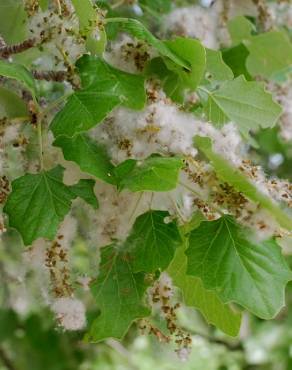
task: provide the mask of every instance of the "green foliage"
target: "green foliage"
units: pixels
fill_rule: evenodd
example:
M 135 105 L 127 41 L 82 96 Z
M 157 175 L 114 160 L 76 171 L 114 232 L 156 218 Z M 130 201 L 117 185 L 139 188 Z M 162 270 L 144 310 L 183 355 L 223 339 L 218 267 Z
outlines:
M 79 20 L 79 25 L 81 33 L 87 38 L 86 42 L 87 50 L 93 54 L 101 55 L 104 51 L 106 43 L 106 34 L 104 30 L 100 30 L 100 38 L 98 39 L 92 36 L 93 29 L 98 21 L 98 16 L 91 1 L 92 0 L 84 0 L 81 2 L 78 0 L 72 0 L 72 2 Z
M 146 76 L 157 76 L 163 83 L 164 90 L 171 99 L 180 103 L 184 103 L 184 94 L 185 90 L 189 90 L 194 91 L 197 87 L 203 77 L 206 67 L 206 53 L 205 49 L 199 41 L 185 38 L 178 38 L 169 41 L 165 41 L 165 44 L 174 52 L 190 64 L 190 69 L 184 68 L 170 60 L 161 57 L 153 58 L 148 64 L 145 71 Z
M 98 201 L 94 193 L 94 189 L 95 181 L 90 179 L 81 179 L 78 183 L 70 187 L 70 190 L 74 193 L 76 197 L 80 197 L 81 198 L 95 209 L 98 209 Z
M 187 239 L 183 245 L 178 248 L 172 261 L 167 271 L 176 287 L 180 289 L 183 295 L 184 303 L 188 306 L 196 308 L 200 311 L 208 323 L 213 324 L 225 333 L 231 336 L 236 336 L 239 332 L 241 321 L 241 317 L 240 313 L 234 311 L 229 305 L 222 303 L 217 293 L 207 289 L 203 286 L 202 281 L 198 278 L 187 274 L 187 259 L 185 253 L 187 243 Z
M 97 280 L 92 283 L 91 290 L 95 300 L 101 312 L 99 316 L 94 321 L 86 340 L 97 342 L 110 337 L 121 339 L 125 334 L 134 320 L 150 315 L 149 309 L 144 306 L 142 299 L 147 286 L 144 273 L 134 273 L 131 266 L 129 256 L 120 251 L 114 246 L 107 246 L 102 249 L 100 272 Z
M 177 186 L 179 171 L 183 165 L 182 159 L 174 157 L 162 157 L 157 155 L 153 155 L 142 161 L 128 160 L 120 164 L 115 170 L 115 174 L 118 179 L 119 188 L 126 188 L 134 192 L 141 191 L 154 191 L 163 192 L 171 190 Z
M 209 92 L 208 102 L 205 108 L 206 115 L 209 120 L 218 125 L 221 125 L 231 120 L 237 124 L 241 132 L 245 135 L 252 129 L 272 127 L 278 119 L 281 113 L 281 107 L 273 101 L 271 94 L 265 91 L 263 85 L 253 81 L 251 82 L 245 80 L 244 77 L 239 77 L 234 80 L 225 82 L 218 90 Z
M 35 240 L 41 237 L 52 239 L 55 237 L 59 224 L 70 210 L 72 201 L 77 196 L 84 198 L 96 207 L 96 202 L 93 201 L 92 182 L 80 182 L 77 186 L 73 185 L 72 189 L 62 183 L 63 172 L 63 168 L 59 165 L 49 171 L 36 174 L 27 174 L 13 181 L 12 186 L 12 191 L 7 200 L 4 210 L 9 217 L 9 222 L 10 226 L 18 230 L 22 237 L 25 245 L 29 245 Z
M 228 29 L 234 45 L 242 43 L 245 45 L 249 52 L 246 62 L 247 69 L 252 76 L 261 76 L 267 78 L 274 78 L 279 73 L 291 66 L 292 62 L 292 46 L 289 39 L 286 34 L 282 31 L 275 30 L 253 36 L 255 29 L 252 23 L 248 19 L 243 16 L 239 16 L 228 21 Z
M 22 358 L 17 345 L 31 346 L 34 355 L 39 346 L 50 347 L 33 364 L 34 368 L 77 369 L 81 334 L 90 343 L 112 338 L 103 344 L 125 352 L 113 339 L 131 341 L 135 329 L 124 339 L 134 321 L 153 315 L 145 325 L 159 325 L 147 328 L 161 340 L 174 340 L 178 354 L 188 347 L 178 339 L 185 329 L 173 329 L 172 324 L 180 326 L 181 315 L 197 335 L 201 329 L 194 308 L 198 309 L 207 322 L 222 330 L 215 341 L 223 341 L 224 335 L 238 336 L 242 316 L 237 305 L 262 319 L 272 319 L 284 305 L 284 289 L 292 274 L 280 250 L 280 244 L 289 250 L 292 221 L 290 212 L 274 199 L 281 199 L 288 207 L 291 185 L 278 179 L 263 180 L 280 196 L 267 195 L 256 182 L 251 180 L 243 167 L 231 164 L 226 148 L 221 149 L 218 137 L 228 136 L 226 123 L 232 122 L 238 127 L 247 159 L 268 165 L 272 154 L 281 154 L 285 165 L 270 170 L 271 174 L 290 176 L 291 145 L 278 139 L 276 124 L 281 118 L 282 109 L 272 96 L 287 103 L 292 59 L 292 47 L 286 27 L 259 33 L 267 27 L 264 17 L 248 18 L 242 14 L 226 22 L 232 42 L 222 39 L 219 30 L 213 43 L 228 45 L 226 49 L 214 50 L 204 47 L 206 40 L 182 37 L 160 40 L 157 35 L 184 34 L 184 29 L 163 30 L 164 14 L 182 5 L 194 4 L 188 0 L 88 1 L 7 1 L 0 3 L 0 30 L 1 42 L 0 74 L 3 85 L 0 89 L 1 157 L 0 199 L 5 215 L 0 217 L 0 232 L 6 230 L 0 243 L 0 256 L 23 243 L 28 246 L 38 239 L 54 240 L 61 223 L 68 213 L 78 225 L 68 261 L 61 251 L 56 253 L 63 267 L 55 274 L 60 264 L 47 256 L 46 267 L 50 267 L 50 302 L 60 298 L 58 279 L 70 290 L 70 299 L 82 310 L 81 296 L 91 306 L 93 297 L 96 307 L 88 310 L 89 333 L 82 330 L 76 338 L 63 342 L 50 325 L 45 329 L 33 315 L 21 320 L 12 312 L 0 310 L 0 341 L 6 351 L 8 338 L 13 341 L 17 357 Z M 255 217 L 267 211 L 275 222 L 272 238 L 259 240 L 260 223 L 245 230 L 232 194 L 238 195 L 240 211 Z M 28 39 L 28 31 L 38 34 L 28 58 L 21 52 L 27 45 L 11 45 Z M 162 294 L 164 271 L 172 280 L 174 295 L 165 287 L 169 297 Z M 0 263 L 0 276 L 3 281 L 17 280 Z M 212 369 L 234 368 L 231 363 L 218 360 Z M 189 11 L 217 13 L 216 6 L 202 11 L 198 4 Z M 139 73 L 124 72 L 140 62 L 144 69 Z M 6 292 L 5 283 L 0 292 L 9 304 L 17 306 Z M 37 278 L 39 271 L 28 271 L 24 268 L 23 277 Z M 15 359 L 16 368 L 27 368 L 26 360 Z M 157 284 L 161 296 L 157 301 L 152 290 L 153 284 Z M 243 349 L 229 337 L 226 347 Z M 106 369 L 98 352 L 98 364 L 91 369 Z M 23 344 L 19 330 L 25 330 L 28 344 Z M 91 281 L 90 292 L 82 291 L 87 279 Z M 133 150 L 124 151 L 124 141 L 133 144 Z M 68 177 L 80 179 L 73 185 L 66 185 Z M 120 32 L 129 34 L 137 43 L 120 36 Z M 191 146 L 193 133 L 201 133 L 195 139 L 195 149 Z M 204 328 L 202 332 L 207 336 L 217 331 Z M 88 131 L 99 125 L 99 136 Z M 254 209 L 244 209 L 246 198 Z M 69 306 L 74 321 L 78 312 Z M 177 150 L 172 150 L 172 139 L 177 141 Z M 100 250 L 100 265 L 97 245 L 107 245 Z M 84 362 L 80 368 L 87 369 L 92 365 Z M 84 201 L 95 210 L 89 213 Z M 73 171 L 66 161 L 75 162 Z M 259 144 L 257 149 L 251 147 L 250 142 Z M 56 314 L 61 325 L 64 317 Z M 0 361 L 4 358 L 0 344 Z M 83 201 L 72 203 L 78 196 Z M 67 353 L 62 363 L 62 350 Z M 180 300 L 185 304 L 178 311 Z
M 26 38 L 27 32 L 27 15 L 24 9 L 23 2 L 22 0 L 2 0 L 0 3 L 0 33 L 4 39 L 7 44 L 12 44 L 17 43 L 22 41 Z
M 27 115 L 27 108 L 25 104 L 21 98 L 13 92 L 5 88 L 0 87 L 0 117 L 9 117 L 7 118 L 23 117 Z
M 171 10 L 171 6 L 172 4 L 171 0 L 155 0 L 157 1 L 149 0 L 139 0 L 139 4 L 142 8 L 147 10 L 150 9 L 152 13 L 153 12 L 157 13 L 157 15 L 161 15 L 160 14 L 169 12 Z
M 247 57 L 247 68 L 251 75 L 256 76 L 262 76 L 268 78 L 272 78 L 276 73 L 280 72 L 288 67 L 292 65 L 292 46 L 287 36 L 282 31 L 271 31 L 266 33 L 251 37 L 243 42 L 251 54 Z
M 165 41 L 165 45 L 174 53 L 179 56 L 184 60 L 188 62 L 190 66 L 190 70 L 186 70 L 182 67 L 171 61 L 165 60 L 166 64 L 169 69 L 177 74 L 177 84 L 181 86 L 182 89 L 188 88 L 192 90 L 196 89 L 202 77 L 205 70 L 206 60 L 205 49 L 199 41 L 191 39 L 183 38 L 176 38 L 175 40 Z
M 0 76 L 4 76 L 10 78 L 15 79 L 23 84 L 25 88 L 31 92 L 34 97 L 37 95 L 36 87 L 34 78 L 33 77 L 29 70 L 28 70 L 23 66 L 19 64 L 12 63 L 2 60 L 0 60 Z
M 39 0 L 39 4 L 40 6 L 43 11 L 47 10 L 49 4 L 49 0 Z
M 228 30 L 230 34 L 233 44 L 238 44 L 242 42 L 242 41 L 250 38 L 253 31 L 255 31 L 255 27 L 254 26 L 246 17 L 242 16 L 237 16 L 229 21 L 228 24 Z
M 207 73 L 206 79 L 213 82 L 220 81 L 225 81 L 232 80 L 234 76 L 232 70 L 227 66 L 223 60 L 222 55 L 223 54 L 219 51 L 214 50 L 210 49 L 206 49 L 206 75 Z
M 91 0 L 83 0 L 82 3 L 80 1 L 76 0 L 72 0 L 72 2 L 79 20 L 79 23 L 81 30 L 86 30 L 91 27 L 91 23 L 95 22 L 97 18 L 97 15 L 95 10 L 92 4 Z
M 230 67 L 234 74 L 234 77 L 239 77 L 237 76 L 243 75 L 248 81 L 252 80 L 252 78 L 246 67 L 246 60 L 249 54 L 249 53 L 246 47 L 241 43 L 233 47 L 223 50 L 222 55 L 224 62 Z
M 134 271 L 137 272 L 142 271 L 151 273 L 160 268 L 162 270 L 166 269 L 169 264 L 172 260 L 176 249 L 182 242 L 176 223 L 166 219 L 171 217 L 167 211 L 150 211 L 143 214 L 136 219 L 131 232 L 126 241 L 126 248 L 131 257 Z
M 132 109 L 143 109 L 146 98 L 144 87 L 144 81 L 143 77 L 118 70 L 114 68 L 101 59 L 96 57 L 84 56 L 78 61 L 77 66 L 82 83 L 82 89 L 69 97 L 65 106 L 55 117 L 51 125 L 51 129 L 56 137 L 60 135 L 73 136 L 78 133 L 84 132 L 102 121 L 113 109 L 119 105 L 123 105 Z
M 115 183 L 114 172 L 113 174 L 114 167 L 110 160 L 106 150 L 103 146 L 98 144 L 91 139 L 87 135 L 83 134 L 78 134 L 72 137 L 60 136 L 54 141 L 54 145 L 61 148 L 63 152 L 64 158 L 69 161 L 73 161 L 79 165 L 81 170 L 102 180 L 109 183 Z
M 292 276 L 276 242 L 272 240 L 256 243 L 247 239 L 241 228 L 231 216 L 224 216 L 217 220 L 210 222 L 202 222 L 200 226 L 190 233 L 189 244 L 186 254 L 188 259 L 187 274 L 201 278 L 205 288 L 214 290 L 224 302 L 235 302 L 247 308 L 256 315 L 265 319 L 273 318 L 284 305 L 284 290 L 285 286 Z

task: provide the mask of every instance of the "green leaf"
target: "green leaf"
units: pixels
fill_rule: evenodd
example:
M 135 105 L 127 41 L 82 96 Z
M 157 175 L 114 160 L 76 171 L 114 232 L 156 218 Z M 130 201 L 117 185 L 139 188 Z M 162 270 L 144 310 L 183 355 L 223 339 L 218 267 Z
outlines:
M 192 39 L 184 38 L 178 38 L 168 41 L 164 41 L 165 45 L 174 53 L 190 64 L 190 70 L 186 70 L 179 65 L 169 60 L 165 60 L 167 67 L 178 75 L 178 83 L 184 88 L 188 88 L 194 90 L 196 89 L 203 76 L 205 70 L 206 64 L 206 54 L 205 50 L 200 41 Z
M 144 71 L 145 75 L 150 78 L 154 76 L 160 79 L 162 83 L 163 88 L 168 97 L 169 97 L 174 101 L 183 104 L 184 102 L 184 93 L 185 87 L 180 79 L 179 75 L 172 71 L 167 68 L 165 61 L 162 57 L 157 57 L 150 60 L 147 65 Z
M 207 77 L 206 75 L 207 80 L 212 81 L 221 81 L 232 80 L 234 76 L 232 70 L 225 63 L 222 58 L 222 53 L 219 51 L 214 50 L 210 49 L 206 49 L 206 71 Z
M 145 276 L 143 273 L 134 273 L 130 264 L 128 256 L 117 251 L 115 247 L 111 245 L 103 248 L 101 252 L 101 260 L 100 271 L 98 276 L 91 286 L 91 291 L 98 306 L 101 312 L 92 325 L 86 339 L 90 341 L 97 342 L 107 338 L 111 338 L 122 339 L 128 330 L 133 321 L 150 315 L 150 310 L 143 305 L 142 299 L 146 289 Z
M 234 77 L 238 77 L 238 76 L 242 75 L 249 81 L 253 79 L 247 70 L 246 65 L 246 60 L 249 54 L 249 53 L 246 47 L 241 43 L 241 44 L 235 46 L 224 50 L 222 52 L 222 56 L 224 61 L 231 69 L 233 71 Z
M 139 5 L 144 9 L 151 9 L 151 11 L 156 13 L 159 15 L 163 14 L 161 13 L 166 13 L 170 11 L 171 9 L 172 1 L 170 0 L 139 0 Z
M 242 41 L 250 38 L 252 33 L 252 32 L 256 31 L 254 26 L 246 17 L 242 16 L 238 16 L 228 21 L 227 27 L 234 45 L 241 43 Z
M 141 191 L 152 191 L 163 192 L 173 190 L 177 185 L 179 172 L 183 165 L 182 159 L 175 157 L 164 157 L 153 155 L 142 161 L 129 160 L 119 165 L 115 170 L 116 176 L 120 179 L 119 184 L 119 188 L 126 188 L 134 192 Z M 124 170 L 126 165 L 127 171 Z
M 281 108 L 279 104 L 273 101 L 271 94 L 264 90 L 264 86 L 260 83 L 252 81 L 246 81 L 243 76 L 241 76 L 232 81 L 225 82 L 219 89 L 209 93 L 209 97 L 207 105 L 205 109 L 206 114 L 209 120 L 216 124 L 222 124 L 222 115 L 226 116 L 229 120 L 234 122 L 238 125 L 241 132 L 245 135 L 249 132 L 250 129 L 257 130 L 255 129 L 272 127 L 277 121 L 281 113 Z
M 95 10 L 91 0 L 72 0 L 72 2 L 79 20 L 79 27 L 82 34 L 86 36 L 87 40 L 86 39 L 86 44 L 87 50 L 93 54 L 102 55 L 106 44 L 106 33 L 102 30 L 99 31 L 100 35 L 100 39 L 98 40 L 92 36 L 92 32 L 96 27 L 99 17 L 97 11 Z
M 129 254 L 131 259 L 134 271 L 137 272 L 141 271 L 148 272 L 154 272 L 159 268 L 162 270 L 166 269 L 173 258 L 176 249 L 182 242 L 179 231 L 175 222 L 174 221 L 168 222 L 165 220 L 171 215 L 166 211 L 156 211 L 152 210 L 141 215 L 136 219 L 131 232 L 125 243 L 125 247 Z
M 82 171 L 94 176 L 99 179 L 111 184 L 115 184 L 116 182 L 113 171 L 114 167 L 110 160 L 105 147 L 93 141 L 91 138 L 84 134 L 77 134 L 71 138 L 64 136 L 60 136 L 55 140 L 54 145 L 61 148 L 65 159 L 77 163 Z
M 211 95 L 210 94 L 206 104 L 204 108 L 204 111 L 208 120 L 209 121 L 215 124 L 220 127 L 229 122 L 230 122 L 230 120 L 226 114 L 224 112 L 218 105 Z
M 21 42 L 25 40 L 27 36 L 27 15 L 24 9 L 24 4 L 22 0 L 5 0 L 0 2 L 0 33 L 4 39 L 7 44 L 13 44 Z
M 184 89 L 183 85 L 182 85 L 178 75 L 172 72 L 170 72 L 163 82 L 163 88 L 167 96 L 171 98 L 174 101 L 180 104 L 183 104 L 185 99 L 184 93 Z
M 81 31 L 90 28 L 92 22 L 96 21 L 97 17 L 97 13 L 93 6 L 91 0 L 81 0 L 83 1 L 77 0 L 72 0 L 72 3 L 74 7 L 77 17 L 78 15 L 79 22 L 79 26 Z
M 133 36 L 140 40 L 142 40 L 146 42 L 150 45 L 157 49 L 158 52 L 163 56 L 168 58 L 176 64 L 190 71 L 190 65 L 179 55 L 178 55 L 169 48 L 166 43 L 158 39 L 150 32 L 147 29 L 142 23 L 135 19 L 127 18 L 113 18 L 111 19 L 107 19 L 108 22 L 120 23 L 122 30 L 129 33 Z
M 199 227 L 191 232 L 189 238 L 189 246 L 186 252 L 188 261 L 187 266 L 187 274 L 201 278 L 205 288 L 214 290 L 224 302 L 235 302 L 246 308 L 259 317 L 265 319 L 272 319 L 284 305 L 284 292 L 285 286 L 292 276 L 278 245 L 272 239 L 256 244 L 246 239 L 239 225 L 229 216 L 225 216 L 215 221 L 209 222 L 202 222 Z
M 187 70 L 176 64 L 170 60 L 165 58 L 159 57 L 152 59 L 148 64 L 145 70 L 146 76 L 157 76 L 162 81 L 164 90 L 171 99 L 182 104 L 184 101 L 184 90 L 189 89 L 194 90 L 196 89 L 204 74 L 206 65 L 206 55 L 205 50 L 199 41 L 191 39 L 181 38 L 176 38 L 175 40 L 165 41 L 165 44 L 174 52 L 188 62 L 190 66 L 190 70 Z
M 24 102 L 20 97 L 13 92 L 5 88 L 0 87 L 0 118 L 6 117 L 11 118 L 20 117 L 24 117 L 28 115 L 26 104 Z
M 119 97 L 122 103 L 122 105 L 134 110 L 140 110 L 144 108 L 146 100 L 146 94 L 144 85 L 145 81 L 142 76 L 125 72 L 122 71 L 113 67 L 100 58 L 87 55 L 85 55 L 78 60 L 76 65 L 81 79 L 83 89 L 98 91 L 104 91 L 104 89 L 109 90 L 104 92 Z
M 43 11 L 47 10 L 49 4 L 49 0 L 38 0 L 39 2 L 39 4 L 42 10 Z
M 55 117 L 51 125 L 51 129 L 56 137 L 60 135 L 73 136 L 78 133 L 86 131 L 102 121 L 113 109 L 119 105 L 123 105 L 129 108 L 137 110 L 143 109 L 146 101 L 146 95 L 144 85 L 144 78 L 141 76 L 127 73 L 114 68 L 99 58 L 86 55 L 77 61 L 77 65 L 82 83 L 82 89 L 70 96 L 65 106 Z
M 232 186 L 238 191 L 242 193 L 253 202 L 258 203 L 264 208 L 270 212 L 272 217 L 284 228 L 288 230 L 292 230 L 292 220 L 290 216 L 268 197 L 258 190 L 255 185 L 252 184 L 246 176 L 221 156 L 212 150 L 212 142 L 210 138 L 197 136 L 195 139 L 196 146 L 202 151 L 211 162 L 217 175 L 220 180 L 227 183 Z
M 183 298 L 186 305 L 192 307 L 198 308 L 208 323 L 213 324 L 225 333 L 231 336 L 236 336 L 239 332 L 241 321 L 241 314 L 232 310 L 232 309 L 229 305 L 222 303 L 218 296 L 214 291 L 206 290 L 203 285 L 201 280 L 199 278 L 192 276 L 186 274 L 187 268 L 187 259 L 185 254 L 185 250 L 188 245 L 186 241 L 176 252 L 173 260 L 167 270 L 167 272 L 172 279 L 174 285 L 180 289 L 183 295 Z
M 70 189 L 75 196 L 81 198 L 95 209 L 98 209 L 99 206 L 98 201 L 95 195 L 94 191 L 95 181 L 90 179 L 82 179 L 77 183 L 70 187 Z
M 9 61 L 0 60 L 0 76 L 4 76 L 10 78 L 15 79 L 20 82 L 32 93 L 33 97 L 36 97 L 37 94 L 35 82 L 33 75 L 23 66 L 19 64 L 13 63 L 7 62 Z
M 262 76 L 268 78 L 273 78 L 273 76 L 292 65 L 292 45 L 285 33 L 280 31 L 271 31 L 249 38 L 243 42 L 249 51 L 250 55 L 248 56 L 246 65 L 249 72 L 252 76 Z
M 35 240 L 41 237 L 47 238 L 51 240 L 55 237 L 59 223 L 63 220 L 65 216 L 70 210 L 72 200 L 76 197 L 68 186 L 64 185 L 62 181 L 64 169 L 59 165 L 47 172 L 42 172 L 38 174 L 27 174 L 17 179 L 12 182 L 12 191 L 7 200 L 4 211 L 9 217 L 9 226 L 18 230 L 22 237 L 25 245 L 29 245 Z

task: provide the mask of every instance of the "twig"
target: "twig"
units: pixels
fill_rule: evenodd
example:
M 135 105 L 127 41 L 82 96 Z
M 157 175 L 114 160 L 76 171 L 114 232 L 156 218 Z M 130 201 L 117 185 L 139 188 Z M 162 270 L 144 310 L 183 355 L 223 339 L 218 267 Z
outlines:
M 16 44 L 12 45 L 7 45 L 0 47 L 0 57 L 4 58 L 8 58 L 10 55 L 20 53 L 31 48 L 35 46 L 36 42 L 36 40 L 35 38 L 31 38 L 26 40 L 21 43 Z
M 42 80 L 51 81 L 62 82 L 66 80 L 68 76 L 67 73 L 67 71 L 39 71 L 33 70 L 32 73 L 35 79 Z

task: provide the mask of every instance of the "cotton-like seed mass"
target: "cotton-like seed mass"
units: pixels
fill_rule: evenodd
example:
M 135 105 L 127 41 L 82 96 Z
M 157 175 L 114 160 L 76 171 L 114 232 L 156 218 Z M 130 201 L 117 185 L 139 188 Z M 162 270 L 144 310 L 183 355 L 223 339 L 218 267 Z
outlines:
M 190 7 L 185 7 L 176 9 L 166 16 L 164 20 L 164 27 L 167 32 L 171 32 L 177 35 L 187 37 L 196 38 L 200 40 L 203 44 L 205 46 L 209 48 L 216 49 L 218 48 L 218 40 L 217 36 L 219 21 L 217 9 L 205 9 L 199 6 L 192 6 Z
M 60 326 L 67 330 L 79 330 L 83 329 L 86 325 L 85 307 L 82 301 L 74 298 L 68 297 L 64 297 L 56 299 L 53 303 L 51 307 L 56 316 L 56 318 Z

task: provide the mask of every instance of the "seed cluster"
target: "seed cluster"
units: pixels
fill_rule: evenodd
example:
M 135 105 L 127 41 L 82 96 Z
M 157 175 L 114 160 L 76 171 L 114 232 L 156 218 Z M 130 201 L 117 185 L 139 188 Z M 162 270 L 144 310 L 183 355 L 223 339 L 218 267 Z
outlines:
M 158 281 L 155 282 L 153 287 L 149 290 L 149 297 L 150 303 L 154 309 L 158 309 L 166 324 L 167 331 L 170 333 L 166 335 L 160 330 L 147 321 L 144 320 L 142 326 L 140 326 L 143 332 L 147 332 L 156 336 L 159 341 L 170 343 L 169 342 L 173 341 L 177 347 L 175 350 L 180 358 L 181 354 L 189 355 L 192 342 L 190 334 L 185 332 L 178 324 L 177 311 L 180 307 L 180 303 L 172 303 L 173 291 L 170 278 L 164 273 L 163 273 Z
M 64 235 L 59 235 L 55 241 L 51 244 L 46 253 L 46 266 L 49 270 L 50 275 L 50 279 L 53 293 L 54 293 L 55 297 L 70 297 L 73 293 L 73 289 L 70 282 L 70 272 L 68 266 L 68 261 L 67 252 L 62 246 L 60 242 Z

